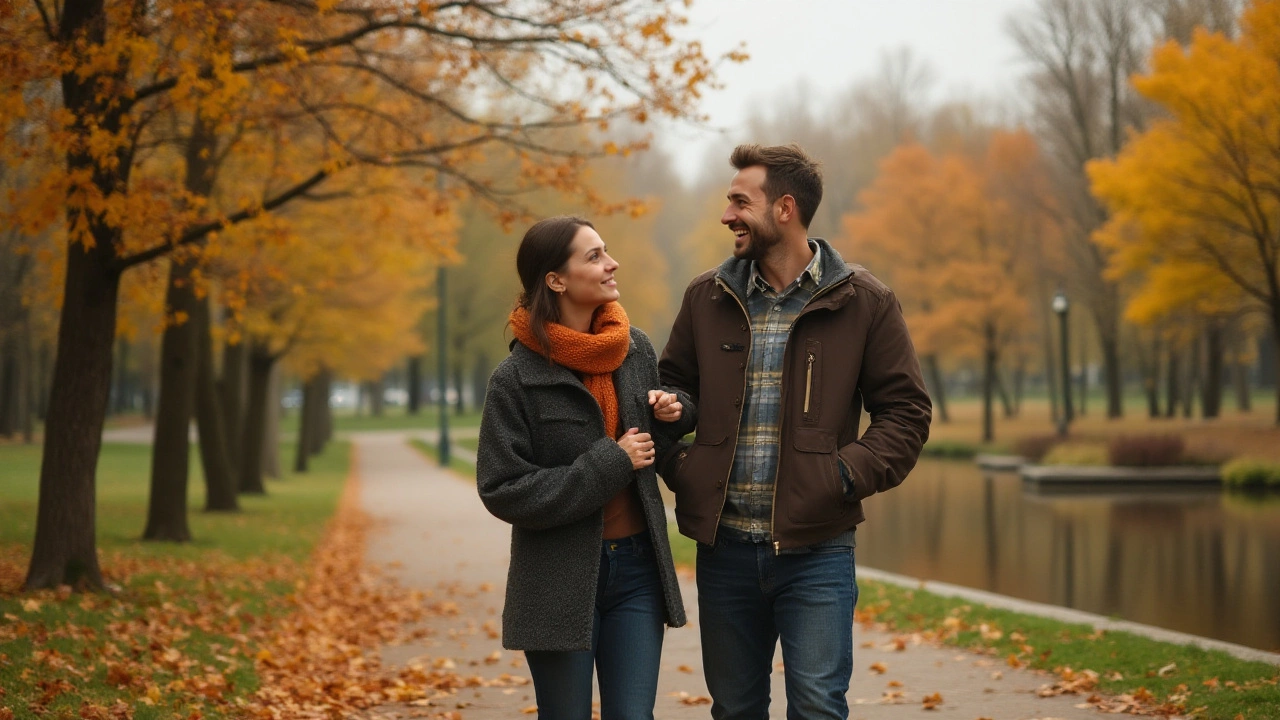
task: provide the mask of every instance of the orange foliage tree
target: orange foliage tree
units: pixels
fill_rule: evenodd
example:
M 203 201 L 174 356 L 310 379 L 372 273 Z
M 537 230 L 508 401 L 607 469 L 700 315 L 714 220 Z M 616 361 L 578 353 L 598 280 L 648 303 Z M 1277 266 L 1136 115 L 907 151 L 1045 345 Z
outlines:
M 1021 352 L 1033 334 L 1029 303 L 1037 243 L 1044 241 L 1047 224 L 1043 195 L 1027 190 L 1046 187 L 1034 139 L 1024 132 L 997 132 L 988 137 L 984 153 L 976 158 L 952 152 L 938 157 L 920 144 L 903 145 L 883 161 L 879 177 L 859 198 L 864 210 L 846 217 L 839 247 L 853 259 L 863 260 L 897 287 L 916 346 L 923 358 L 943 421 L 945 402 L 940 364 L 942 359 L 979 359 L 983 381 L 983 441 L 994 440 L 994 399 L 998 391 L 1005 399 L 1006 415 L 1017 411 L 999 377 L 1002 353 Z
M 354 165 L 430 169 L 500 208 L 508 195 L 535 186 L 592 195 L 579 174 L 588 156 L 626 149 L 609 143 L 594 149 L 556 144 L 556 131 L 575 126 L 605 127 L 616 118 L 643 121 L 652 115 L 690 116 L 698 95 L 712 79 L 712 64 L 697 45 L 675 36 L 682 19 L 682 3 L 584 0 L 534 5 L 515 2 L 299 2 L 267 3 L 95 0 L 67 0 L 57 6 L 34 0 L 28 5 L 5 4 L 0 36 L 4 57 L 0 88 L 0 121 L 5 129 L 5 157 L 30 157 L 31 149 L 12 143 L 10 129 L 21 123 L 41 127 L 41 145 L 65 160 L 43 168 L 20 193 L 10 220 L 32 234 L 59 227 L 69 248 L 42 466 L 36 536 L 26 587 L 102 586 L 94 539 L 94 473 L 107 397 L 121 273 L 189 246 L 213 243 L 228 226 L 252 222 L 316 191 L 327 179 Z M 287 141 L 258 110 L 268 97 L 277 118 L 306 123 L 313 133 L 312 152 L 280 165 L 232 203 L 210 203 L 191 181 L 192 161 L 214 159 L 230 139 L 246 133 Z M 514 158 L 517 171 L 497 179 L 471 173 L 481 155 L 497 148 Z M 182 172 L 154 161 L 165 148 L 186 154 Z M 497 98 L 513 98 L 518 112 L 493 113 Z

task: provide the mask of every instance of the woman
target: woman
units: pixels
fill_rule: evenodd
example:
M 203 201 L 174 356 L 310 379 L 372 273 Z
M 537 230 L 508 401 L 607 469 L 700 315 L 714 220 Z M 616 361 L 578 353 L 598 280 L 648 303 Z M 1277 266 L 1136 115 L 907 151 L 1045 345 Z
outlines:
M 653 719 L 664 623 L 675 628 L 686 622 L 666 532 L 666 516 L 654 474 L 654 459 L 694 425 L 686 398 L 659 391 L 655 350 L 643 332 L 630 326 L 613 276 L 618 267 L 590 222 L 561 216 L 538 222 L 525 233 L 515 263 L 524 289 L 509 319 L 515 338 L 511 353 L 491 375 L 482 419 L 477 460 L 477 485 L 482 500 L 493 515 L 512 524 L 511 559 L 503 618 L 503 647 L 526 651 L 541 720 L 587 720 L 591 717 L 593 664 L 598 675 L 602 720 Z

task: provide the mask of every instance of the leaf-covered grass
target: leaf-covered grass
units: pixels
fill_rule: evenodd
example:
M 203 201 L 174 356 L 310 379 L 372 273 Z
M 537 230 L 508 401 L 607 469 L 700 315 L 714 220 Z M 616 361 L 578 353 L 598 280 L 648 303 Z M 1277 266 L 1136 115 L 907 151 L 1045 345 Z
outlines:
M 426 457 L 434 464 L 439 465 L 439 448 L 437 444 L 428 442 L 418 438 L 410 438 L 408 443 Z M 476 466 L 454 454 L 450 455 L 449 469 L 466 477 L 474 479 Z
M 117 594 L 20 593 L 34 533 L 40 454 L 39 447 L 9 446 L 0 448 L 0 683 L 0 705 L 18 718 L 126 717 L 149 718 L 241 716 L 243 701 L 259 688 L 255 654 L 271 624 L 290 611 L 289 601 L 333 512 L 349 469 L 349 447 L 334 443 L 312 463 L 312 472 L 269 482 L 267 497 L 241 496 L 242 513 L 203 513 L 203 480 L 193 457 L 189 520 L 195 541 L 183 544 L 140 542 L 147 501 L 150 447 L 138 445 L 103 445 L 96 486 L 99 559 L 106 580 L 119 588 Z
M 1098 699 L 1095 704 L 1106 710 L 1125 703 L 1151 711 L 1163 710 L 1170 714 L 1191 714 L 1207 720 L 1260 720 L 1280 717 L 1280 666 L 1241 660 L 1222 652 L 1166 643 L 1123 632 L 1101 632 L 1089 627 L 978 605 L 964 600 L 864 579 L 859 581 L 858 619 L 865 623 L 883 625 L 899 633 L 918 633 L 949 644 L 989 654 L 1007 666 L 1036 668 L 1054 673 L 1058 682 L 1045 692 L 1061 693 L 1074 692 L 1087 699 L 1094 691 L 1110 697 Z
M 1036 668 L 1054 673 L 1058 680 L 1046 693 L 1078 692 L 1083 703 L 1095 692 L 1100 693 L 1097 703 L 1104 710 L 1126 703 L 1152 711 L 1163 707 L 1171 713 L 1192 713 L 1206 720 L 1259 720 L 1280 718 L 1280 667 L 1241 660 L 1225 653 L 1165 643 L 1124 632 L 1097 632 L 1093 628 L 989 607 L 954 598 L 860 578 L 859 583 L 858 621 L 906 635 L 914 634 L 993 656 L 994 665 Z M 677 564 L 692 568 L 696 559 L 696 544 L 669 527 L 673 554 Z

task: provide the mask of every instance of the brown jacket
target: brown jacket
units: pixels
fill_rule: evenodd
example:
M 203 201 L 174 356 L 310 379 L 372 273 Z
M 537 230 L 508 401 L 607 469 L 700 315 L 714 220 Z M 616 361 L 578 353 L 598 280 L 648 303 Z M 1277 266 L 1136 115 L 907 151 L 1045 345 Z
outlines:
M 773 537 L 776 550 L 822 542 L 856 526 L 866 518 L 860 500 L 899 485 L 914 466 L 930 431 L 931 405 L 899 303 L 892 291 L 863 268 L 846 262 L 823 240 L 815 239 L 822 247 L 825 268 L 821 285 L 793 325 L 784 354 L 779 455 L 773 507 Z M 662 459 L 663 479 L 676 495 L 676 517 L 681 533 L 703 543 L 713 544 L 724 504 L 737 442 L 751 341 L 745 301 L 751 262 L 730 258 L 717 269 L 701 274 L 690 283 L 659 364 L 662 384 L 689 394 L 698 418 L 695 442 L 677 446 Z M 852 473 L 853 491 L 846 495 L 840 472 L 841 460 Z M 864 404 L 871 422 L 860 438 L 859 427 Z

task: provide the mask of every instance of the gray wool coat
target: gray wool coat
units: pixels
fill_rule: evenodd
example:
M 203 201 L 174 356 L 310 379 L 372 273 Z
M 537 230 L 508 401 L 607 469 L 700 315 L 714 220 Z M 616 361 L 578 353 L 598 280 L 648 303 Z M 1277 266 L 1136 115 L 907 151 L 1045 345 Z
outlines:
M 635 471 L 626 452 L 605 433 L 602 410 L 576 374 L 518 343 L 490 377 L 481 423 L 477 461 L 477 489 L 490 513 L 512 525 L 511 556 L 503 615 L 503 647 L 514 650 L 569 651 L 590 650 L 603 527 L 603 506 L 626 485 L 636 482 L 664 591 L 668 626 L 679 627 L 687 622 L 666 532 L 666 513 L 658 488 L 654 465 Z M 659 458 L 678 438 L 693 428 L 695 420 L 687 397 L 680 398 L 686 410 L 680 421 L 668 424 L 653 419 L 646 391 L 659 388 L 656 354 L 646 334 L 632 326 L 629 352 L 614 377 L 622 429 L 633 427 L 653 434 Z

